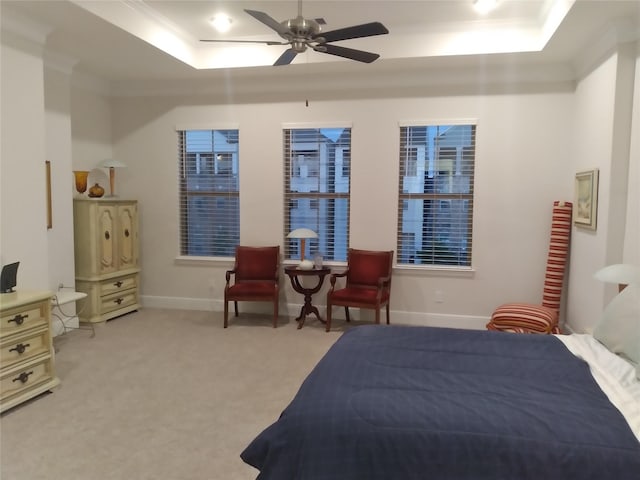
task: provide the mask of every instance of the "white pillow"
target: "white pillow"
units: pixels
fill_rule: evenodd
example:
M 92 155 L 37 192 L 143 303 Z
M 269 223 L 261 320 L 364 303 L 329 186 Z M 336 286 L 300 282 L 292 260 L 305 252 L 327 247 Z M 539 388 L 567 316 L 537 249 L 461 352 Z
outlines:
M 595 327 L 593 336 L 611 351 L 632 362 L 636 367 L 636 371 L 640 379 L 640 283 L 635 283 L 628 286 L 614 298 L 604 310 L 600 321 Z

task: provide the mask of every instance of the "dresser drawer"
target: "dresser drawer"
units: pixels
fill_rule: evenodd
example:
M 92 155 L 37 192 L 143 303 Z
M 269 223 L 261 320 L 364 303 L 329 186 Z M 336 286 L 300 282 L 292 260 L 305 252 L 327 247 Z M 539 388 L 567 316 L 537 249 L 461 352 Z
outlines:
M 46 303 L 37 303 L 22 307 L 8 310 L 2 312 L 0 320 L 0 334 L 2 337 L 16 333 L 39 326 L 47 325 L 47 317 L 46 309 L 48 306 L 48 299 Z
M 22 395 L 29 390 L 37 388 L 42 385 L 51 383 L 53 376 L 52 360 L 50 356 L 46 355 L 40 357 L 36 357 L 32 360 L 19 365 L 19 368 L 10 368 L 8 373 L 3 373 L 0 382 L 0 401 L 4 402 L 13 397 Z
M 137 274 L 132 275 L 118 278 L 100 282 L 100 291 L 102 296 L 111 294 L 131 289 L 137 287 Z
M 101 303 L 100 309 L 103 315 L 119 309 L 132 305 L 137 304 L 137 289 L 133 289 L 121 292 L 117 292 L 114 294 L 101 297 L 100 301 Z
M 20 335 L 12 335 L 3 340 L 0 344 L 0 365 L 4 371 L 15 363 L 25 361 L 35 356 L 49 352 L 49 330 L 45 327 L 41 327 L 24 332 Z

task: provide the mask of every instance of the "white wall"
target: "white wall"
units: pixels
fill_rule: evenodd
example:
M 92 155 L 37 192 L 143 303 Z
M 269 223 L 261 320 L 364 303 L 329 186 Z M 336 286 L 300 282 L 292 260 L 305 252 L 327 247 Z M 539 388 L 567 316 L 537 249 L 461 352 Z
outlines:
M 16 36 L 3 29 L 0 50 L 1 91 L 0 144 L 0 263 L 4 264 L 19 260 L 18 287 L 40 290 L 49 289 L 49 254 L 46 223 L 45 168 L 45 121 L 43 67 L 42 52 L 37 44 Z
M 623 262 L 640 266 L 640 42 L 636 44 L 635 53 L 635 65 L 633 107 L 630 151 L 629 160 L 628 197 L 625 240 L 623 258 Z
M 75 281 L 73 216 L 68 214 L 72 209 L 72 194 L 73 188 L 71 158 L 70 74 L 70 69 L 60 65 L 45 65 L 45 89 L 46 155 L 51 164 L 52 210 L 52 227 L 48 232 L 49 290 L 57 291 L 61 283 L 65 290 L 74 291 Z M 75 315 L 75 303 L 63 305 L 63 314 L 55 306 L 52 311 L 53 330 L 55 335 L 62 333 L 66 327 L 77 327 L 79 322 Z M 64 326 L 60 323 L 64 319 Z
M 74 263 L 68 259 L 73 258 L 74 247 L 73 230 L 73 218 L 69 213 L 72 208 L 72 192 L 73 187 L 71 159 L 70 79 L 69 74 L 50 68 L 45 68 L 46 150 L 46 156 L 51 164 L 52 194 L 52 223 L 53 227 L 48 233 L 48 256 L 51 281 L 51 288 L 56 289 L 60 283 L 69 287 L 73 287 L 75 283 Z
M 177 263 L 178 249 L 177 168 L 176 125 L 207 126 L 239 125 L 240 134 L 241 242 L 245 244 L 283 244 L 282 174 L 282 123 L 352 121 L 351 247 L 395 249 L 397 217 L 398 153 L 398 122 L 406 120 L 431 120 L 444 123 L 451 119 L 478 119 L 473 264 L 476 274 L 457 276 L 432 274 L 398 269 L 394 272 L 392 306 L 394 318 L 415 323 L 443 322 L 449 314 L 454 325 L 470 316 L 480 327 L 498 305 L 507 301 L 540 302 L 549 236 L 552 201 L 572 199 L 573 189 L 568 128 L 573 118 L 573 93 L 563 93 L 417 98 L 395 98 L 343 101 L 315 101 L 307 108 L 303 101 L 237 105 L 205 105 L 202 98 L 126 98 L 113 101 L 114 154 L 129 165 L 124 182 L 124 194 L 139 199 L 141 220 L 142 288 L 146 303 L 220 309 L 227 264 L 199 265 Z M 283 298 L 293 304 L 302 300 L 287 287 Z M 435 290 L 442 292 L 443 303 L 435 303 Z
M 616 286 L 601 283 L 592 277 L 596 271 L 609 264 L 622 262 L 625 239 L 625 220 L 627 216 L 627 205 L 633 203 L 633 199 L 628 197 L 630 155 L 629 146 L 632 135 L 631 116 L 635 51 L 625 46 L 584 77 L 577 85 L 575 96 L 574 125 L 574 145 L 570 160 L 574 172 L 598 168 L 600 176 L 598 198 L 597 231 L 574 227 L 572 231 L 570 270 L 568 289 L 568 323 L 573 331 L 589 331 L 598 320 L 604 307 L 616 293 Z M 637 209 L 637 205 L 629 210 L 630 214 Z M 635 129 L 637 135 L 637 123 Z
M 108 184 L 103 183 L 107 178 L 106 174 L 100 176 L 98 172 L 93 172 L 99 162 L 105 159 L 113 158 L 111 122 L 111 110 L 109 97 L 98 90 L 93 90 L 85 88 L 72 88 L 71 107 L 72 113 L 71 120 L 73 140 L 72 147 L 72 161 L 74 170 L 84 170 L 92 172 L 88 180 L 93 181 L 95 175 L 108 194 Z

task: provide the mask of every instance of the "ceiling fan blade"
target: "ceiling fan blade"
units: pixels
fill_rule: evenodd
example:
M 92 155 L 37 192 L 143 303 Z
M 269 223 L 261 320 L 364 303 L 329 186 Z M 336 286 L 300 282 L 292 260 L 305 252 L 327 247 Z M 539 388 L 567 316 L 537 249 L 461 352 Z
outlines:
M 379 54 L 349 48 L 328 44 L 323 44 L 320 49 L 315 50 L 320 52 L 338 56 L 349 59 L 359 61 L 365 63 L 371 63 L 379 58 Z
M 327 42 L 332 42 L 349 39 L 373 36 L 377 35 L 388 34 L 389 32 L 385 26 L 379 22 L 372 22 L 366 24 L 358 25 L 320 33 L 313 38 L 317 39 L 322 38 Z
M 297 52 L 291 48 L 289 48 L 279 57 L 273 65 L 276 66 L 287 65 L 291 63 L 296 56 Z
M 252 10 L 245 9 L 244 11 L 256 19 L 269 27 L 277 32 L 278 34 L 283 35 L 290 34 L 290 30 L 276 20 L 271 17 L 267 14 L 263 12 Z
M 289 42 L 266 41 L 250 40 L 234 40 L 212 39 L 201 39 L 200 42 L 221 43 L 251 43 L 255 44 L 278 45 L 287 45 Z

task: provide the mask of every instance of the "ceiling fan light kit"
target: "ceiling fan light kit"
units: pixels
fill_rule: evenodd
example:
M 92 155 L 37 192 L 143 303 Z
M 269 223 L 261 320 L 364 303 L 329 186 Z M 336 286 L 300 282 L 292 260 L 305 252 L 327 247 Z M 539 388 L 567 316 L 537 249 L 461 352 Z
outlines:
M 298 2 L 298 14 L 296 18 L 278 22 L 266 13 L 254 10 L 245 9 L 244 11 L 279 34 L 285 41 L 269 41 L 204 39 L 203 42 L 229 43 L 257 43 L 269 45 L 289 45 L 290 47 L 275 61 L 274 66 L 288 65 L 294 60 L 297 54 L 305 52 L 309 48 L 320 53 L 324 53 L 366 63 L 370 63 L 379 58 L 379 54 L 330 44 L 334 42 L 385 34 L 389 33 L 386 27 L 379 22 L 372 22 L 325 32 L 321 32 L 321 24 L 326 23 L 321 19 L 307 19 L 302 16 L 301 9 L 301 0 Z

